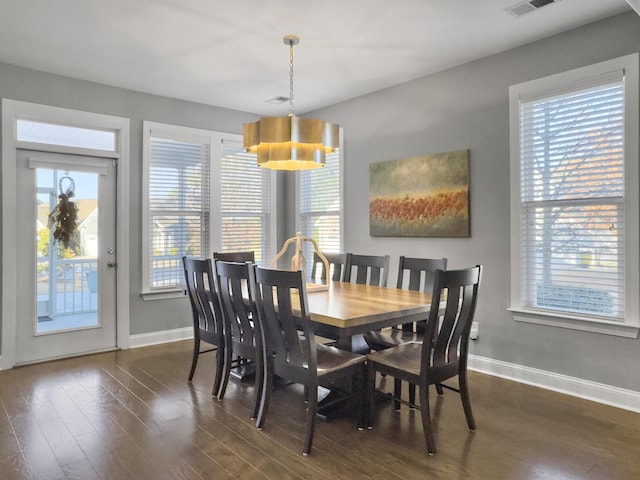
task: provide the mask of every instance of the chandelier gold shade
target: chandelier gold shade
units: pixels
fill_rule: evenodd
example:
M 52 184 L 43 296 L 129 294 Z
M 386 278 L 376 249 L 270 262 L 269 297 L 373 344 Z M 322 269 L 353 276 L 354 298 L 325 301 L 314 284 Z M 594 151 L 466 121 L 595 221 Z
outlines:
M 325 163 L 326 153 L 331 153 L 339 147 L 339 129 L 338 125 L 315 119 L 301 118 L 291 114 L 285 117 L 263 117 L 259 121 L 244 124 L 244 146 L 249 152 L 257 154 L 257 162 L 260 167 L 278 170 L 294 170 L 311 169 L 323 167 Z
M 289 72 L 290 85 L 289 100 L 289 115 L 285 117 L 263 117 L 256 122 L 244 123 L 244 147 L 246 151 L 257 155 L 257 165 L 261 167 L 276 170 L 303 170 L 319 168 L 325 166 L 326 154 L 339 149 L 339 126 L 319 119 L 300 118 L 293 114 L 293 47 L 299 43 L 299 38 L 295 35 L 285 35 L 283 39 L 284 43 L 289 46 L 290 67 Z

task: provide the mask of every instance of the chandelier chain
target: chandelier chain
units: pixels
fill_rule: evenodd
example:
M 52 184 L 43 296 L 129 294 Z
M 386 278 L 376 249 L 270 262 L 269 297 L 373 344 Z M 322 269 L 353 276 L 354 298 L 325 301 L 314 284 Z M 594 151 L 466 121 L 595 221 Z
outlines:
M 289 106 L 290 114 L 293 115 L 293 102 L 294 98 L 293 93 L 293 76 L 294 72 L 293 67 L 294 62 L 293 51 L 294 42 L 290 40 L 289 44 L 290 48 L 290 83 L 289 102 Z

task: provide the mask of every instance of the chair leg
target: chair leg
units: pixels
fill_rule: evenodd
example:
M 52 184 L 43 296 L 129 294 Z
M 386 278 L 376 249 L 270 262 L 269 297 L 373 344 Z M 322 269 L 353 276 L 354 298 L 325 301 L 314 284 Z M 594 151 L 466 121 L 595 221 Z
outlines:
M 222 400 L 224 397 L 228 383 L 233 362 L 233 356 L 232 349 L 231 345 L 225 345 L 224 350 L 222 365 L 221 379 L 217 392 L 216 390 L 218 400 Z
M 368 384 L 367 390 L 368 412 L 366 424 L 370 430 L 373 426 L 373 422 L 375 414 L 375 402 L 374 398 L 375 394 L 376 372 L 373 366 L 373 362 L 368 361 L 366 380 L 365 380 Z
M 313 384 L 308 386 L 307 418 L 306 421 L 306 431 L 305 440 L 303 448 L 303 455 L 308 455 L 310 451 L 312 443 L 315 425 L 317 406 L 317 396 L 318 386 Z
M 436 453 L 435 441 L 434 438 L 430 414 L 429 398 L 428 385 L 420 385 L 420 402 L 422 422 L 428 452 L 431 456 Z
M 372 418 L 370 418 L 370 404 L 374 405 L 374 397 L 375 393 L 371 394 L 369 392 L 369 385 L 368 378 L 369 372 L 366 363 L 363 363 L 361 371 L 361 397 L 360 395 L 361 405 L 362 425 L 368 429 L 372 429 Z
M 444 394 L 444 390 L 442 386 L 442 384 L 438 383 L 434 386 L 436 387 L 437 394 L 441 396 Z
M 412 405 L 411 408 L 415 408 L 412 406 L 415 405 L 416 401 L 415 402 L 416 395 L 415 397 L 416 389 L 416 385 L 412 383 L 409 383 L 409 401 Z
M 218 395 L 223 374 L 224 365 L 225 361 L 224 358 L 226 354 L 226 350 L 223 345 L 219 345 L 216 351 L 216 370 L 212 392 L 212 396 L 215 397 Z
M 472 412 L 467 380 L 466 370 L 459 373 L 459 389 L 464 411 L 468 426 L 472 431 L 476 429 L 476 425 L 474 417 Z
M 191 382 L 193 378 L 196 368 L 200 351 L 200 343 L 199 338 L 196 337 L 194 340 L 194 345 L 192 363 L 190 371 L 188 378 L 188 381 Z
M 366 366 L 364 363 L 354 375 L 352 380 L 353 390 L 356 394 L 357 408 L 357 426 L 358 430 L 362 430 L 367 427 L 366 400 L 368 385 L 366 379 L 367 371 Z
M 401 397 L 401 380 L 394 378 L 394 407 L 396 411 L 400 411 L 400 405 L 401 405 L 399 400 Z
M 260 431 L 263 427 L 264 423 L 269 406 L 270 398 L 273 385 L 273 374 L 272 369 L 268 361 L 264 363 L 264 375 L 262 393 L 257 417 L 256 426 Z
M 256 419 L 258 414 L 262 397 L 262 393 L 264 388 L 264 380 L 265 374 L 264 370 L 262 357 L 259 351 L 256 356 L 255 365 L 256 365 L 255 382 L 254 404 L 250 419 Z

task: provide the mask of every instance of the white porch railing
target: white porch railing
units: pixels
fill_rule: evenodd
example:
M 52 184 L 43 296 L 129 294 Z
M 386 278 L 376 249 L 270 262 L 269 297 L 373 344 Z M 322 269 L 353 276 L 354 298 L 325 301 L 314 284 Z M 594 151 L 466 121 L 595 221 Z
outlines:
M 47 257 L 39 257 L 37 264 L 38 269 L 37 286 L 38 317 L 93 312 L 97 311 L 97 259 L 88 257 L 65 259 L 51 259 Z M 50 260 L 54 265 L 49 265 Z

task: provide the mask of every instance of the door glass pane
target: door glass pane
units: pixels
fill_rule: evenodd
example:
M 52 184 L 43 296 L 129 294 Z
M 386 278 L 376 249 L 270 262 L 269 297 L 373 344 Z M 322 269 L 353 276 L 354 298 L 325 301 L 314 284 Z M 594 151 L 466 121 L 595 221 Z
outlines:
M 37 207 L 36 234 L 37 334 L 74 329 L 95 327 L 99 324 L 97 315 L 98 297 L 98 273 L 97 269 L 98 237 L 98 174 L 40 168 L 37 172 Z M 56 231 L 71 231 L 61 227 L 65 222 L 53 223 L 49 228 L 49 217 L 57 205 L 60 219 L 68 212 L 76 211 L 76 231 L 69 236 L 69 241 L 66 247 L 63 240 L 55 241 Z M 60 195 L 70 191 L 74 193 L 67 198 L 73 205 L 64 202 Z

